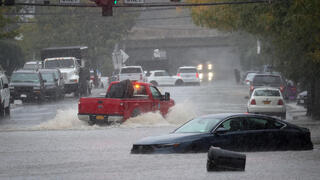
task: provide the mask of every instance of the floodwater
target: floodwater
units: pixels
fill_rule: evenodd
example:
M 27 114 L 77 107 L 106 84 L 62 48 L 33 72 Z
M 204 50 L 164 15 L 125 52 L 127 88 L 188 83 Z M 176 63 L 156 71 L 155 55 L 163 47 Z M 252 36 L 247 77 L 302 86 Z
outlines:
M 19 105 L 13 106 L 11 119 L 1 120 L 0 133 L 0 179 L 259 179 L 318 179 L 319 175 L 320 156 L 319 145 L 315 143 L 315 149 L 311 151 L 292 151 L 258 152 L 245 153 L 247 157 L 246 170 L 242 172 L 206 172 L 206 165 L 207 153 L 191 154 L 168 154 L 142 155 L 130 154 L 130 150 L 134 142 L 146 136 L 154 136 L 169 133 L 185 122 L 197 116 L 211 113 L 232 112 L 245 112 L 247 99 L 243 98 L 249 93 L 247 87 L 223 82 L 216 82 L 209 85 L 176 87 L 160 87 L 162 92 L 169 91 L 176 104 L 165 119 L 158 113 L 148 113 L 128 120 L 124 123 L 110 126 L 100 125 L 89 126 L 85 123 L 77 119 L 77 99 L 67 98 L 62 101 L 45 103 L 41 105 L 33 104 Z M 102 88 L 94 93 L 99 94 Z M 288 117 L 290 122 L 290 111 Z

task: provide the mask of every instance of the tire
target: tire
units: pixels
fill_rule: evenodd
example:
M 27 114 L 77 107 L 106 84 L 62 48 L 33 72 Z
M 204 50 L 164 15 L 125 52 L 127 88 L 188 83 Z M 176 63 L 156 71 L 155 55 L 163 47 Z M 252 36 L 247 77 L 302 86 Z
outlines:
M 88 123 L 89 126 L 93 126 L 95 123 L 95 121 L 89 120 Z
M 131 114 L 131 117 L 136 117 L 140 115 L 141 114 L 140 110 L 136 108 L 136 109 L 133 110 Z
M 0 112 L 0 118 L 4 118 L 6 114 L 5 111 L 4 105 L 2 104 L 1 103 Z
M 8 106 L 8 107 L 5 108 L 5 116 L 9 116 L 10 118 L 10 102 Z
M 37 102 L 38 104 L 42 104 L 45 98 L 43 94 L 41 93 L 38 97 Z
M 149 82 L 155 86 L 158 86 L 158 83 L 155 81 L 154 81 Z
M 214 162 L 213 164 L 212 160 L 207 159 L 207 161 L 206 168 L 208 172 L 213 171 L 214 171 L 215 167 Z
M 179 79 L 179 81 L 178 79 L 175 83 L 175 86 L 182 86 L 183 85 L 183 81 Z

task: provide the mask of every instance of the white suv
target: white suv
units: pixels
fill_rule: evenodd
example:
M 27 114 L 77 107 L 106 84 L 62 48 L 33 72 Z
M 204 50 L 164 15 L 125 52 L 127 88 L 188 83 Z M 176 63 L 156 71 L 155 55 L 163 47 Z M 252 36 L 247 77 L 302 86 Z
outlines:
M 119 76 L 118 80 L 120 81 L 128 79 L 134 81 L 146 82 L 146 78 L 143 70 L 141 66 L 125 66 L 120 69 Z
M 10 92 L 8 82 L 9 84 L 8 79 L 6 75 L 4 73 L 0 72 L 0 97 L 1 101 L 0 108 L 0 118 L 2 118 L 6 116 L 10 115 Z
M 183 67 L 179 67 L 177 72 L 177 76 L 181 77 L 181 78 L 185 84 L 190 83 L 188 84 L 193 84 L 200 85 L 200 81 L 199 74 L 196 67 L 192 66 L 181 66 Z

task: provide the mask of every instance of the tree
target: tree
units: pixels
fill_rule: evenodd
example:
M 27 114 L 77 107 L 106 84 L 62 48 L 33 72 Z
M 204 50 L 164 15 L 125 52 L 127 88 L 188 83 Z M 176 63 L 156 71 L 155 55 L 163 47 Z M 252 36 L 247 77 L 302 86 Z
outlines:
M 293 0 L 289 1 L 272 1 L 272 3 L 240 5 L 231 5 L 204 7 L 192 7 L 192 15 L 194 22 L 198 25 L 225 31 L 244 31 L 253 34 L 259 39 L 263 39 L 262 44 L 263 50 L 268 49 L 272 53 L 271 57 L 275 67 L 289 78 L 301 83 L 304 82 L 309 93 L 310 97 L 309 96 L 308 114 L 314 116 L 320 116 L 320 25 L 320 1 L 316 0 Z M 199 0 L 188 0 L 192 2 L 196 2 Z

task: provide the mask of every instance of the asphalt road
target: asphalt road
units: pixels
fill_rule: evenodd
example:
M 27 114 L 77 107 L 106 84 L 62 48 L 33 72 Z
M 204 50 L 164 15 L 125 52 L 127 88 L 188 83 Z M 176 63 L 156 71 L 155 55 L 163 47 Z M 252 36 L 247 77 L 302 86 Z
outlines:
M 258 152 L 246 153 L 247 157 L 246 171 L 242 172 L 220 172 L 208 173 L 205 168 L 207 153 L 190 154 L 131 155 L 130 150 L 133 143 L 143 137 L 169 133 L 181 124 L 195 116 L 212 113 L 229 112 L 245 112 L 247 99 L 243 98 L 249 93 L 247 87 L 235 84 L 231 82 L 215 82 L 210 85 L 174 87 L 160 87 L 162 92 L 168 91 L 176 102 L 176 105 L 165 120 L 158 113 L 148 113 L 139 117 L 132 119 L 121 125 L 105 126 L 89 126 L 76 118 L 77 108 L 77 99 L 68 96 L 62 101 L 48 102 L 41 105 L 33 104 L 27 104 L 15 105 L 11 111 L 11 119 L 0 120 L 0 179 L 259 179 L 318 179 L 319 175 L 320 156 L 319 145 L 315 143 L 315 149 L 311 151 L 292 151 Z M 292 116 L 294 107 L 288 107 L 288 121 L 293 121 Z M 99 89 L 94 91 L 96 96 L 105 90 Z

